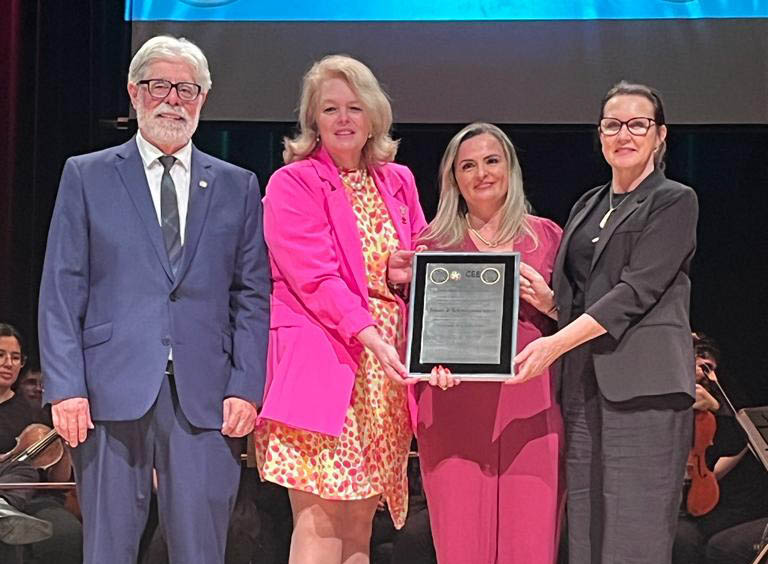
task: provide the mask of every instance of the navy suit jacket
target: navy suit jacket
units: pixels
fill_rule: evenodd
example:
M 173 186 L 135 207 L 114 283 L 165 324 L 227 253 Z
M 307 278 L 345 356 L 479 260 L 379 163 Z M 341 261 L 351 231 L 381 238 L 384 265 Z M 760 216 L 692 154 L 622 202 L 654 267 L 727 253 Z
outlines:
M 269 317 L 269 267 L 262 232 L 262 214 L 258 181 L 253 173 L 207 155 L 192 147 L 190 191 L 182 263 L 174 279 L 135 138 L 120 146 L 68 159 L 64 168 L 49 233 L 40 293 L 39 326 L 46 401 L 86 396 L 94 420 L 123 421 L 139 419 L 153 405 L 162 381 L 169 351 L 172 347 L 179 403 L 187 419 L 196 427 L 214 429 L 222 425 L 222 400 L 229 395 L 260 403 L 264 386 Z

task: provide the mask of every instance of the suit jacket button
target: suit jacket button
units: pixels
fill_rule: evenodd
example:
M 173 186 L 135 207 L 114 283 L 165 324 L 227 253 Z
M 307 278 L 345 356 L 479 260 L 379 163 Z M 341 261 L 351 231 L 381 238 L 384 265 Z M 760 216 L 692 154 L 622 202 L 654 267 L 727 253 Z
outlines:
M 165 346 L 169 346 L 171 343 L 171 339 L 168 337 L 163 337 L 161 340 L 162 344 Z
M 178 296 L 175 292 L 170 294 L 170 300 L 173 302 L 177 301 L 179 298 Z

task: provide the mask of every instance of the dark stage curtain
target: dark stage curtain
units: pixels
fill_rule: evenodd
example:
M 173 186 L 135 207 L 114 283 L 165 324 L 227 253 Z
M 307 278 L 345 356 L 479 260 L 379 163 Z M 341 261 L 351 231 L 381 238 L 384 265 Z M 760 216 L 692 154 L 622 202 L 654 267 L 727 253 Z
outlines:
M 0 117 L 0 126 L 2 130 L 0 137 L 0 261 L 3 266 L 0 270 L 0 310 L 3 318 L 9 318 L 13 275 L 15 268 L 11 256 L 14 228 L 14 188 L 16 173 L 16 149 L 18 145 L 19 86 L 23 55 L 22 26 L 22 8 L 23 0 L 6 0 L 5 15 L 0 21 Z
M 2 50 L 0 111 L 2 128 L 0 139 L 0 265 L 0 319 L 14 324 L 24 333 L 33 353 L 37 342 L 36 316 L 38 289 L 48 225 L 55 198 L 58 180 L 65 158 L 108 145 L 121 134 L 102 127 L 100 120 L 127 114 L 128 101 L 124 86 L 130 47 L 130 27 L 122 19 L 123 3 L 111 1 L 5 0 L 0 26 Z

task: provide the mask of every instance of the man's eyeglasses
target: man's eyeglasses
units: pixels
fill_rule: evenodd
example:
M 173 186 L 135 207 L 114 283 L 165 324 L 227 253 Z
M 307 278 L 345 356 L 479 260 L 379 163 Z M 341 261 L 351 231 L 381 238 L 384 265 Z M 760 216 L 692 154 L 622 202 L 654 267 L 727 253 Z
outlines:
M 12 366 L 23 366 L 26 362 L 26 356 L 16 352 L 9 352 L 4 350 L 0 350 L 0 365 L 4 365 L 8 359 Z
M 162 79 L 148 79 L 138 81 L 137 85 L 146 85 L 149 94 L 152 98 L 159 99 L 164 99 L 170 94 L 171 90 L 175 88 L 180 99 L 186 101 L 193 101 L 198 97 L 202 89 L 200 85 L 190 82 L 181 82 L 175 83 Z
M 645 136 L 650 128 L 655 123 L 655 119 L 644 117 L 635 117 L 625 121 L 619 120 L 615 118 L 602 118 L 599 123 L 599 129 L 602 134 L 608 136 L 616 136 L 625 124 L 629 133 L 635 136 Z

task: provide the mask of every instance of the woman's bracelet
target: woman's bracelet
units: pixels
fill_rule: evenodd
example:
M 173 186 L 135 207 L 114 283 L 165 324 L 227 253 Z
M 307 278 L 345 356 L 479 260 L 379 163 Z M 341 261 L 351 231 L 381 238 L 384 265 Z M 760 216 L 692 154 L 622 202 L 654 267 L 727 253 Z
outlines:
M 558 311 L 557 303 L 556 302 L 554 298 L 555 296 L 553 289 L 552 291 L 551 296 L 553 303 L 552 307 L 544 314 L 548 315 L 552 314 Z
M 554 303 L 552 307 L 544 314 L 549 315 L 558 311 L 558 308 L 556 303 Z

